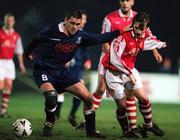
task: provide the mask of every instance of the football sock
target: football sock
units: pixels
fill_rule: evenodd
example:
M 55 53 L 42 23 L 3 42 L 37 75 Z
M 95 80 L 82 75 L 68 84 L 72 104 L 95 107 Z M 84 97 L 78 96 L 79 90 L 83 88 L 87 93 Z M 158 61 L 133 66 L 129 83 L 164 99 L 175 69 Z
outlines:
M 102 97 L 98 95 L 95 93 L 92 94 L 93 100 L 93 105 L 95 110 L 97 110 L 99 107 L 100 106 Z
M 56 117 L 59 118 L 60 116 L 61 108 L 63 104 L 63 102 L 57 102 L 57 107 L 55 113 Z
M 55 116 L 56 114 L 57 119 L 59 119 L 61 110 L 64 100 L 64 94 L 58 94 L 57 99 L 57 107 L 55 111 Z
M 70 112 L 70 116 L 75 117 L 75 115 L 80 105 L 81 101 L 79 98 L 75 97 L 73 97 L 72 102 L 72 107 Z
M 116 110 L 116 117 L 120 125 L 123 132 L 124 133 L 128 132 L 129 131 L 128 120 L 126 113 L 127 112 L 120 110 L 122 111 Z
M 131 97 L 131 98 L 128 99 L 127 97 L 126 101 L 127 109 L 127 113 L 128 119 L 130 126 L 131 129 L 137 128 L 136 121 L 137 121 L 136 118 L 136 106 L 135 97 Z
M 144 101 L 146 102 L 139 102 L 139 107 L 140 111 L 143 116 L 144 121 L 144 125 L 145 125 L 150 128 L 151 126 L 152 128 L 152 117 L 151 104 L 149 100 Z
M 84 115 L 86 123 L 86 131 L 87 135 L 91 135 L 95 133 L 96 129 L 96 125 L 95 122 L 96 124 L 95 119 L 95 111 L 93 110 L 88 110 L 84 112 Z
M 3 114 L 7 112 L 9 102 L 10 98 L 10 94 L 12 94 L 8 91 L 4 90 L 2 94 L 2 98 L 1 109 L 1 114 Z

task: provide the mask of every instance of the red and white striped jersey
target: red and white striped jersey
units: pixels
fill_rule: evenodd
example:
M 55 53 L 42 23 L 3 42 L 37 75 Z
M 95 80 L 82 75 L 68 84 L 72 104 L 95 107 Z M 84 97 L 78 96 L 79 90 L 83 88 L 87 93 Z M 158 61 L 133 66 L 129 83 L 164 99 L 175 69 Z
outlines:
M 128 25 L 132 24 L 132 20 L 137 13 L 136 12 L 131 10 L 130 12 L 130 16 L 129 17 L 125 17 L 125 16 L 122 12 L 120 8 L 119 10 L 117 10 L 111 13 L 106 16 L 103 22 L 102 31 L 102 33 L 107 32 L 113 31 L 119 29 L 120 31 L 124 29 L 124 27 L 126 27 Z
M 164 42 L 162 42 L 153 37 L 154 36 L 149 35 L 149 31 L 146 31 L 143 37 L 139 38 L 135 38 L 133 31 L 127 31 L 129 32 L 125 32 L 121 35 L 115 39 L 113 41 L 109 50 L 108 50 L 103 58 L 102 62 L 105 68 L 123 72 L 124 73 L 128 75 L 131 74 L 131 71 L 134 67 L 136 59 L 136 57 L 140 49 L 143 50 L 151 50 L 155 48 L 159 48 L 166 47 L 166 43 Z
M 0 59 L 13 59 L 14 55 L 14 53 L 20 54 L 24 53 L 23 52 L 22 42 L 20 36 L 17 32 L 13 30 L 9 32 L 5 29 L 3 28 L 1 29 L 0 30 Z

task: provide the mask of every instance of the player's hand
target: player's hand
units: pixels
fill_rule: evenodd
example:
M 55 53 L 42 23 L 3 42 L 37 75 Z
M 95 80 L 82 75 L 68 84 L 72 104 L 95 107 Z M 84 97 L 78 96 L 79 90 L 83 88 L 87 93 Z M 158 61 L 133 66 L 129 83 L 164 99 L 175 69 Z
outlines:
M 85 70 L 89 70 L 90 69 L 92 64 L 91 65 L 91 60 L 89 59 L 87 60 L 86 60 L 84 64 L 84 68 Z
M 33 53 L 29 53 L 31 54 L 27 54 L 25 55 L 27 59 L 30 59 L 28 60 L 33 61 L 35 57 L 35 54 Z
M 133 30 L 131 23 L 130 25 L 128 25 L 123 28 L 123 32 L 129 31 Z
M 25 73 L 26 75 L 26 71 L 27 72 L 25 67 L 24 64 L 21 64 L 20 67 L 20 73 L 24 75 Z
M 153 55 L 156 60 L 158 63 L 162 63 L 163 59 L 161 55 L 158 51 L 159 50 L 155 49 L 153 51 Z
M 166 42 L 162 42 L 164 43 L 162 47 L 162 48 L 166 48 L 167 47 L 167 43 Z
M 131 74 L 128 76 L 134 86 L 135 82 L 136 84 L 136 80 L 134 76 L 134 75 Z

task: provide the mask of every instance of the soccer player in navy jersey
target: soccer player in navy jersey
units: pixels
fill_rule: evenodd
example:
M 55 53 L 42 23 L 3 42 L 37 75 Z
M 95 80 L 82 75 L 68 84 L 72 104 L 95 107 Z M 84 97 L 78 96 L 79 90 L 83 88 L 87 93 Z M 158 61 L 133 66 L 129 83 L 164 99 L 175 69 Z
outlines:
M 85 47 L 81 47 L 79 48 L 78 48 L 73 59 L 66 64 L 67 68 L 71 69 L 80 79 L 83 84 L 84 82 L 83 78 L 84 70 L 89 70 L 91 67 L 91 62 L 89 48 Z M 76 118 L 76 112 L 77 112 L 79 108 L 82 100 L 75 96 L 73 96 L 71 109 L 69 113 L 68 120 L 69 123 L 74 127 L 78 125 Z M 58 95 L 57 106 L 55 113 L 56 119 L 59 119 L 60 117 L 61 112 L 61 108 L 63 104 L 64 100 L 64 95 L 63 93 Z M 83 30 L 87 22 L 87 15 L 85 11 L 83 10 L 81 10 L 82 16 L 82 20 L 80 26 L 80 30 Z
M 62 21 L 60 24 L 49 26 L 43 29 L 31 42 L 26 52 L 27 56 L 34 61 L 33 76 L 36 83 L 43 92 L 45 99 L 45 106 L 46 120 L 44 124 L 43 131 L 43 136 L 51 136 L 54 123 L 55 123 L 55 112 L 57 104 L 57 94 L 62 92 L 67 91 L 80 98 L 84 103 L 84 115 L 86 123 L 86 131 L 87 137 L 96 138 L 105 138 L 101 134 L 96 132 L 95 119 L 95 112 L 93 108 L 92 102 L 92 98 L 91 94 L 85 86 L 85 85 L 80 82 L 80 80 L 73 71 L 70 70 L 65 67 L 65 64 L 73 58 L 76 52 L 78 47 L 84 47 L 97 44 L 101 44 L 109 41 L 116 37 L 120 34 L 119 30 L 110 33 L 98 34 L 94 34 L 86 32 L 82 30 L 79 30 L 82 18 L 81 10 L 72 10 L 67 13 L 63 23 Z

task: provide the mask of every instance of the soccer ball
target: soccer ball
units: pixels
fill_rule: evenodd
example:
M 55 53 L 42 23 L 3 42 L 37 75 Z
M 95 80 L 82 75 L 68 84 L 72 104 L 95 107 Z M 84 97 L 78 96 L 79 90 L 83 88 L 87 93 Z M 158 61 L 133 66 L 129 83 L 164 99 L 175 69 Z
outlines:
M 17 119 L 13 124 L 13 132 L 16 136 L 21 137 L 25 137 L 29 136 L 32 132 L 32 126 L 30 122 L 26 119 L 22 119 L 24 118 L 20 119 Z

